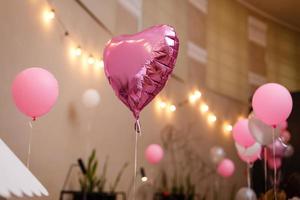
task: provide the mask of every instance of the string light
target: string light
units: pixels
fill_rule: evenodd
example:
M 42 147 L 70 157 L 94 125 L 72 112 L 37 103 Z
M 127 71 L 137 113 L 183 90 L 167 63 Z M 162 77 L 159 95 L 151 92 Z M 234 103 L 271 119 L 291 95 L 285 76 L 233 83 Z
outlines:
M 199 90 L 194 91 L 192 94 L 189 95 L 189 101 L 192 105 L 193 104 L 198 100 L 200 99 L 202 94 L 201 93 Z
M 203 103 L 201 103 L 199 108 L 201 112 L 201 113 L 205 113 L 208 112 L 209 108 L 209 106 L 207 104 Z
M 172 104 L 172 105 L 169 106 L 169 110 L 172 112 L 175 112 L 176 110 L 176 106 Z
M 103 68 L 104 67 L 104 63 L 103 60 L 96 60 L 95 66 L 98 68 Z
M 213 113 L 210 113 L 207 118 L 208 122 L 208 123 L 212 124 L 216 122 L 217 118 Z
M 227 122 L 224 122 L 223 127 L 223 129 L 224 133 L 228 133 L 227 134 L 231 132 L 233 128 L 232 125 Z
M 81 56 L 82 52 L 82 50 L 80 46 L 79 46 L 74 49 L 73 50 L 73 55 L 77 57 Z
M 194 93 L 195 98 L 200 99 L 202 95 L 202 93 L 198 90 L 197 89 Z
M 95 60 L 92 55 L 90 55 L 87 60 L 87 62 L 90 66 L 91 65 L 95 63 Z
M 167 108 L 165 107 L 167 106 L 166 102 L 162 101 L 159 101 L 158 104 L 161 109 Z
M 49 9 L 51 10 L 46 10 L 44 13 L 44 19 L 47 21 L 53 20 L 55 17 L 55 10 L 53 9 Z

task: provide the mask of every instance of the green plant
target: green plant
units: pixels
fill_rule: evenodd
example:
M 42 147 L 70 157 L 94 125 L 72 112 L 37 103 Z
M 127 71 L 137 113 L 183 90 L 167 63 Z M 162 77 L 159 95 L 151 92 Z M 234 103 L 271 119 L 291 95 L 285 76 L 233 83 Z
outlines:
M 81 185 L 81 190 L 85 192 L 94 192 L 97 187 L 101 182 L 101 179 L 98 178 L 96 174 L 98 166 L 98 162 L 96 159 L 96 152 L 97 151 L 93 150 L 89 158 L 88 157 L 88 162 L 85 175 L 79 179 L 80 187 Z
M 106 182 L 106 175 L 108 163 L 108 158 L 107 156 L 103 167 L 103 169 L 101 175 L 99 179 L 100 180 L 98 184 L 97 183 L 98 192 L 103 192 L 104 190 L 104 189 Z
M 80 177 L 79 181 L 82 193 L 83 192 L 88 192 L 86 193 L 95 192 L 104 192 L 105 186 L 107 182 L 107 177 L 106 179 L 108 164 L 108 157 L 106 157 L 102 171 L 100 175 L 101 176 L 97 176 L 98 161 L 97 162 L 96 156 L 96 152 L 94 149 L 88 159 L 86 169 L 86 174 L 81 177 Z M 115 180 L 110 186 L 110 193 L 114 193 L 119 183 L 124 172 L 128 165 L 127 161 L 119 171 Z

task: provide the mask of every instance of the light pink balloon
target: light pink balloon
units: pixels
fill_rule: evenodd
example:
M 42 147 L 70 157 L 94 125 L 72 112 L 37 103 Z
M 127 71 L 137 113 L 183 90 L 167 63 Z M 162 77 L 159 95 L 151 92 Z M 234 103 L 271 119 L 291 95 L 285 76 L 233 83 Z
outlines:
M 155 164 L 159 163 L 162 159 L 164 155 L 164 152 L 160 145 L 156 144 L 152 144 L 148 146 L 145 152 L 145 156 L 147 160 L 150 164 Z
M 283 141 L 283 142 L 288 143 L 290 141 L 291 137 L 291 135 L 289 131 L 286 130 L 281 132 L 281 136 L 280 136 Z
M 252 102 L 252 106 L 256 117 L 263 121 L 265 123 L 271 126 L 275 126 L 282 122 L 286 121 L 290 114 L 292 110 L 293 103 L 290 93 L 286 88 L 279 84 L 275 83 L 269 83 L 263 85 L 256 90 L 253 97 Z
M 248 119 L 243 119 L 241 120 L 240 120 L 234 125 L 233 130 L 233 137 L 236 143 L 237 143 L 242 146 L 247 148 L 248 147 L 253 146 L 251 145 L 255 144 L 255 141 L 249 130 L 248 125 Z
M 223 159 L 219 164 L 217 168 L 217 173 L 221 176 L 225 178 L 232 176 L 235 170 L 235 166 L 233 162 L 229 159 Z
M 58 97 L 59 92 L 57 80 L 55 78 L 51 73 L 44 69 L 35 67 L 26 69 L 18 74 L 15 79 L 12 86 L 12 95 L 15 103 L 18 109 L 26 115 L 34 119 L 43 115 L 49 112 L 55 103 Z
M 278 157 L 272 158 L 274 157 L 268 157 L 267 162 L 270 169 L 275 169 L 275 166 L 277 170 L 278 169 L 281 167 L 282 163 L 282 162 L 281 158 L 276 158 Z

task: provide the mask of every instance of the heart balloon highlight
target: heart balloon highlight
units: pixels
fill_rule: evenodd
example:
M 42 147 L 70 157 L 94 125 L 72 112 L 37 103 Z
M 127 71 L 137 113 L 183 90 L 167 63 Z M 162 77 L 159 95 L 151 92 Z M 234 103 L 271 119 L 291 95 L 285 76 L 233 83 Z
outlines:
M 118 36 L 109 41 L 106 45 L 104 52 L 104 63 L 105 73 L 115 93 L 120 100 L 132 111 L 135 118 L 138 119 L 141 111 L 164 87 L 174 67 L 178 53 L 179 45 L 179 41 L 174 29 L 172 27 L 165 25 L 156 25 L 136 34 Z

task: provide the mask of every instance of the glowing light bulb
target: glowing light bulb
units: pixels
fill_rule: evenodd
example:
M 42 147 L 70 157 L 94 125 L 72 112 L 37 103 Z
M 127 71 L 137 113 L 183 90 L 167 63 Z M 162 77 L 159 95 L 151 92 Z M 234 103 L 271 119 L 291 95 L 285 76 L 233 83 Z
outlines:
M 210 113 L 212 114 L 209 114 L 207 118 L 208 122 L 208 123 L 212 124 L 216 122 L 217 118 L 214 114 Z
M 195 103 L 197 99 L 195 95 L 194 94 L 190 94 L 189 97 L 189 102 L 193 104 L 194 103 Z
M 159 101 L 159 107 L 162 109 L 166 108 L 167 104 L 165 103 L 167 102 Z
M 82 54 L 82 50 L 79 46 L 73 50 L 73 55 L 77 57 L 78 57 Z
M 53 9 L 49 10 L 46 10 L 44 13 L 44 19 L 47 21 L 53 20 L 55 17 L 55 10 Z
M 141 178 L 142 182 L 144 182 L 148 181 L 148 178 L 145 176 Z
M 196 99 L 200 99 L 202 95 L 202 93 L 198 90 L 197 89 L 194 93 L 194 95 Z
M 172 112 L 175 112 L 176 110 L 176 106 L 172 104 L 172 105 L 169 106 L 169 110 Z
M 208 112 L 209 108 L 209 106 L 207 104 L 203 103 L 201 103 L 199 108 L 202 113 L 204 113 Z
M 94 60 L 93 56 L 90 55 L 87 60 L 87 62 L 90 66 L 91 65 L 95 63 L 95 58 Z
M 194 91 L 192 94 L 189 95 L 189 102 L 193 104 L 198 100 L 200 99 L 202 94 L 201 93 L 199 90 Z
M 104 67 L 104 63 L 103 60 L 97 60 L 95 65 L 96 65 L 97 68 L 103 68 Z
M 223 125 L 223 129 L 224 133 L 230 133 L 231 132 L 233 128 L 231 124 L 225 122 Z

